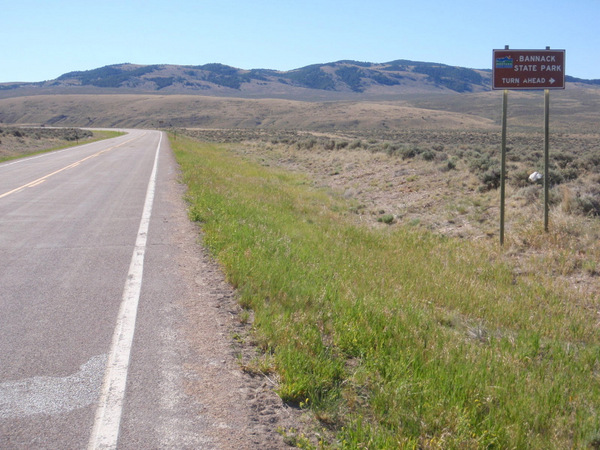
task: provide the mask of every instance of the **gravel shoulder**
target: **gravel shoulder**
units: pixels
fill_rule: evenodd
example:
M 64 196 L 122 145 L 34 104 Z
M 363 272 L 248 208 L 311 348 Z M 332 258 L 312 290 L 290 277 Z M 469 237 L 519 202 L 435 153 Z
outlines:
M 168 197 L 174 208 L 172 243 L 177 249 L 177 263 L 186 282 L 185 292 L 177 306 L 183 318 L 177 331 L 184 340 L 186 359 L 183 363 L 185 396 L 202 405 L 202 420 L 206 425 L 207 448 L 232 449 L 246 448 L 277 449 L 289 448 L 279 430 L 300 429 L 305 419 L 298 409 L 285 405 L 276 393 L 276 380 L 269 376 L 244 372 L 239 361 L 251 359 L 256 353 L 248 339 L 234 339 L 234 336 L 248 336 L 251 325 L 240 320 L 241 309 L 236 300 L 236 292 L 226 281 L 222 271 L 203 246 L 201 230 L 187 218 L 187 206 L 183 198 L 185 187 L 178 183 L 176 170 L 168 184 Z M 171 154 L 172 164 L 176 165 Z

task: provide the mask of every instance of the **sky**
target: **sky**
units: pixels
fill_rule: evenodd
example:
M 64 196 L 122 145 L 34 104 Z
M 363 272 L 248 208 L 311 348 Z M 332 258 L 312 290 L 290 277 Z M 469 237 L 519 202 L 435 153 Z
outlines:
M 87 70 L 118 63 L 200 65 L 210 63 L 220 63 L 244 69 L 262 68 L 278 70 L 289 70 L 313 64 L 347 60 L 370 62 L 386 62 L 398 59 L 433 62 L 478 69 L 492 69 L 492 49 L 503 49 L 506 44 L 515 49 L 566 49 L 566 74 L 580 78 L 600 79 L 600 0 L 503 0 L 499 1 L 435 0 L 195 0 L 105 0 L 96 2 L 77 0 L 15 0 L 3 2 L 0 12 L 0 82 L 27 82 L 51 80 L 66 72 Z

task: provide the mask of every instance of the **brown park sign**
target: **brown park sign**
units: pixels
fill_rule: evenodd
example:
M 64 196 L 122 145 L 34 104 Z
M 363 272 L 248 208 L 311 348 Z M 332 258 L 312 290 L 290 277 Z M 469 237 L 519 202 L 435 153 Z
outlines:
M 493 50 L 493 89 L 565 89 L 565 50 L 505 50 Z

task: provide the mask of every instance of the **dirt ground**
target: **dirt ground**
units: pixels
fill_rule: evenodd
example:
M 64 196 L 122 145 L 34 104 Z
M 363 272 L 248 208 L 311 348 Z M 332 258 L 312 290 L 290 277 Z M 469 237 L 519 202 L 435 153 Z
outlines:
M 245 370 L 245 363 L 251 361 L 257 354 L 251 339 L 251 317 L 244 316 L 236 298 L 236 292 L 227 282 L 220 268 L 203 247 L 201 230 L 187 218 L 187 206 L 183 200 L 184 186 L 176 185 L 170 194 L 171 201 L 178 205 L 176 217 L 169 219 L 177 222 L 178 233 L 174 237 L 180 250 L 179 264 L 189 280 L 189 294 L 182 298 L 180 307 L 185 313 L 185 320 L 180 331 L 191 354 L 185 369 L 185 394 L 202 405 L 203 422 L 208 423 L 207 448 L 224 449 L 287 449 L 303 431 L 313 428 L 310 417 L 298 408 L 284 404 L 276 393 L 277 379 L 275 375 Z
M 463 171 L 440 171 L 437 164 L 416 159 L 404 160 L 400 157 L 360 150 L 343 149 L 334 151 L 320 150 L 291 150 L 283 146 L 277 146 L 256 143 L 235 147 L 237 151 L 263 163 L 306 174 L 318 181 L 318 187 L 330 189 L 355 203 L 354 211 L 358 222 L 372 226 L 382 226 L 378 219 L 386 215 L 395 216 L 392 225 L 404 224 L 419 225 L 443 234 L 461 237 L 490 238 L 494 235 L 495 219 L 493 215 L 495 211 L 490 200 L 495 197 L 494 193 L 484 196 L 486 205 L 479 208 L 471 204 L 463 208 L 459 207 L 459 198 L 466 198 L 477 190 L 479 184 L 476 177 Z

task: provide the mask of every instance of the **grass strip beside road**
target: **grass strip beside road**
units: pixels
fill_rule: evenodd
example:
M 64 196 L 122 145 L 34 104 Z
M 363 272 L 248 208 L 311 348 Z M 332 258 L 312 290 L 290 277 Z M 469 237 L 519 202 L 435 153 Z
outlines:
M 385 227 L 374 230 L 352 224 L 349 203 L 336 195 L 314 188 L 311 179 L 246 161 L 223 145 L 206 144 L 180 137 L 171 142 L 189 189 L 190 217 L 202 225 L 205 244 L 222 265 L 229 282 L 237 288 L 241 305 L 254 311 L 254 336 L 259 346 L 262 371 L 276 371 L 280 381 L 278 392 L 284 400 L 309 409 L 335 436 L 328 444 L 345 448 L 566 448 L 600 444 L 600 350 L 597 312 L 585 310 L 531 277 L 520 277 L 478 245 L 409 228 L 392 231 Z
M 8 156 L 0 156 L 0 162 L 3 162 L 37 155 L 73 147 L 98 141 L 117 137 L 126 134 L 125 132 L 106 130 L 92 130 L 93 136 L 88 139 L 82 139 L 75 141 L 66 141 L 58 145 L 53 145 L 52 147 L 36 151 L 30 152 L 21 151 L 14 155 Z

